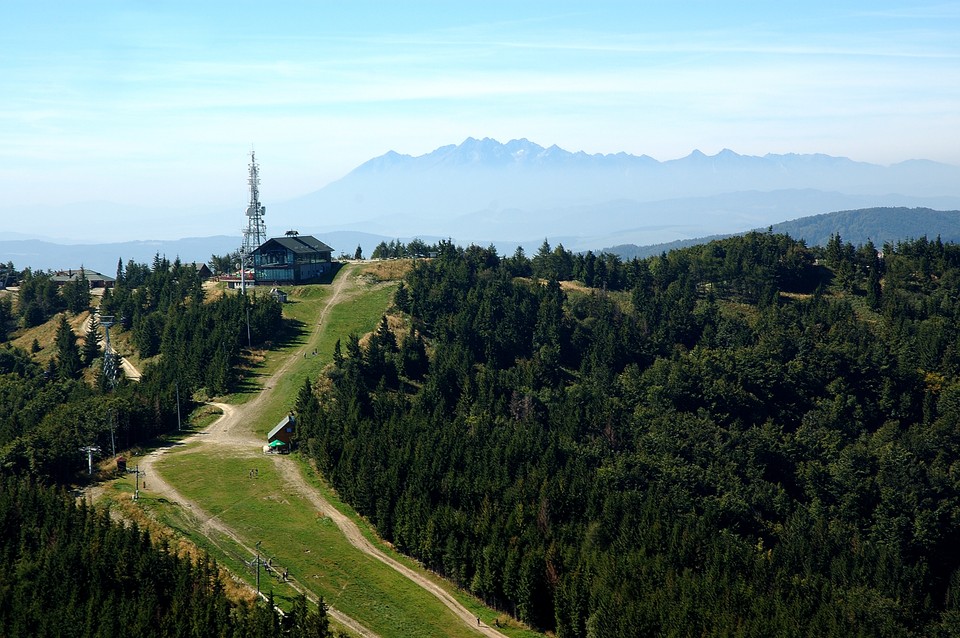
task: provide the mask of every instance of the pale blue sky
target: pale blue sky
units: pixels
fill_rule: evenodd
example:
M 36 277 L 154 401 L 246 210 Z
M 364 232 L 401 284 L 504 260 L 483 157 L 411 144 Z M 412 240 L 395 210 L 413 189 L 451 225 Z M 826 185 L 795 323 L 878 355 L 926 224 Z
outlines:
M 661 160 L 684 156 L 696 148 L 710 154 L 727 147 L 744 154 L 820 152 L 885 164 L 920 157 L 960 165 L 960 2 L 556 2 L 263 2 L 91 1 L 85 3 L 12 0 L 4 4 L 0 40 L 0 181 L 7 206 L 96 200 L 153 205 L 239 206 L 246 198 L 246 159 L 252 145 L 261 163 L 264 201 L 277 201 L 316 190 L 370 158 L 390 150 L 417 155 L 469 137 L 519 138 L 576 151 L 645 153 Z

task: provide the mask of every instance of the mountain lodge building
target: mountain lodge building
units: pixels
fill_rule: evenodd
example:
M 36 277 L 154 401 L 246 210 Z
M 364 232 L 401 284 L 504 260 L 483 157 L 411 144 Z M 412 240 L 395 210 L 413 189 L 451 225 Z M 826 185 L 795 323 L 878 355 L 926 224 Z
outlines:
M 304 283 L 317 279 L 331 269 L 332 260 L 331 255 L 333 249 L 324 243 L 309 235 L 288 236 L 269 239 L 253 251 L 254 276 L 257 283 L 291 284 Z

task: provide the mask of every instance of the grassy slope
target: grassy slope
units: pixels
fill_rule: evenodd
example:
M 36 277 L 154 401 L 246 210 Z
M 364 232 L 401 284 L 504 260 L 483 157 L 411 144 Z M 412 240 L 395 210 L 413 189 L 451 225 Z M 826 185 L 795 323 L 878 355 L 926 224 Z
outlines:
M 319 516 L 308 503 L 296 495 L 278 493 L 272 462 L 262 457 L 223 458 L 215 452 L 187 446 L 165 456 L 160 466 L 165 477 L 186 495 L 239 532 L 249 546 L 262 539 L 264 550 L 306 587 L 383 636 L 468 636 L 477 635 L 453 616 L 438 600 L 382 564 L 350 546 L 331 522 Z M 242 395 L 227 398 L 242 404 L 257 395 L 256 384 L 269 376 L 290 352 L 307 353 L 277 385 L 276 390 L 250 425 L 255 432 L 264 434 L 291 408 L 304 379 L 315 378 L 331 359 L 334 343 L 352 333 L 362 334 L 374 329 L 391 298 L 396 285 L 365 277 L 361 295 L 346 298 L 328 314 L 320 331 L 315 334 L 316 318 L 332 288 L 325 286 L 307 286 L 289 290 L 291 302 L 283 310 L 298 331 L 259 365 L 250 385 Z M 141 502 L 251 583 L 254 575 L 243 566 L 244 551 L 231 540 L 216 535 L 206 539 L 190 526 L 175 506 L 150 499 L 148 492 Z M 309 479 L 340 509 L 358 523 L 368 538 L 397 559 L 397 554 L 379 540 L 364 521 L 340 501 L 315 474 Z M 487 623 L 507 620 L 466 594 L 457 591 L 457 598 Z M 272 586 L 279 596 L 292 596 L 292 590 L 277 581 L 260 577 L 264 590 Z M 528 630 L 513 628 L 502 631 L 520 637 L 541 635 Z M 346 268 L 339 276 L 357 277 L 360 269 Z M 258 468 L 259 479 L 249 479 L 249 469 Z M 401 558 L 407 565 L 416 566 L 412 560 Z
M 301 496 L 276 488 L 281 483 L 272 460 L 261 455 L 242 458 L 220 458 L 213 454 L 185 450 L 173 453 L 164 458 L 163 469 L 165 477 L 176 477 L 177 487 L 233 529 L 251 545 L 261 540 L 264 553 L 272 558 L 274 564 L 290 570 L 290 574 L 303 586 L 322 596 L 331 604 L 383 636 L 475 636 L 433 597 L 388 567 L 352 547 L 331 520 L 321 516 Z M 261 590 L 279 589 L 277 580 L 261 574 Z M 251 479 L 248 472 L 257 468 L 257 478 Z

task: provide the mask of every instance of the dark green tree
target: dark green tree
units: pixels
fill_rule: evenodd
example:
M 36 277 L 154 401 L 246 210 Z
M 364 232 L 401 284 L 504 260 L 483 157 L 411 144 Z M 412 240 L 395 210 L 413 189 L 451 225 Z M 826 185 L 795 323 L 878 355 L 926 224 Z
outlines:
M 8 333 L 14 318 L 13 310 L 11 301 L 9 297 L 0 297 L 0 342 L 6 341 Z
M 75 314 L 79 314 L 89 308 L 90 294 L 90 288 L 89 281 L 86 276 L 85 270 L 81 268 L 76 278 L 64 284 L 61 290 L 67 310 Z
M 211 255 L 209 262 L 209 266 L 213 274 L 217 276 L 228 274 L 235 271 L 240 261 L 239 251 L 234 251 L 225 255 Z
M 77 376 L 82 366 L 79 348 L 77 344 L 77 338 L 68 322 L 65 314 L 61 314 L 55 338 L 55 345 L 57 364 L 57 370 L 60 377 L 66 379 L 71 379 Z
M 96 314 L 91 314 L 87 324 L 87 329 L 84 336 L 84 342 L 81 359 L 84 365 L 88 367 L 99 357 L 100 351 L 99 341 L 100 337 L 99 323 Z

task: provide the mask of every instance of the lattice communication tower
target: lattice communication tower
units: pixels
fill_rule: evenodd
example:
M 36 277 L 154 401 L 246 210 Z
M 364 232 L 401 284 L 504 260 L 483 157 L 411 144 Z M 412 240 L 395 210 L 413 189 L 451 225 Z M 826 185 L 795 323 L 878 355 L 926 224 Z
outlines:
M 255 152 L 251 150 L 251 158 L 248 181 L 250 194 L 250 201 L 246 211 L 247 221 L 247 226 L 244 232 L 244 238 L 242 250 L 244 254 L 251 255 L 253 251 L 266 241 L 266 231 L 264 219 L 265 207 L 259 202 L 259 191 L 260 181 L 258 173 L 259 167 L 255 159 Z

